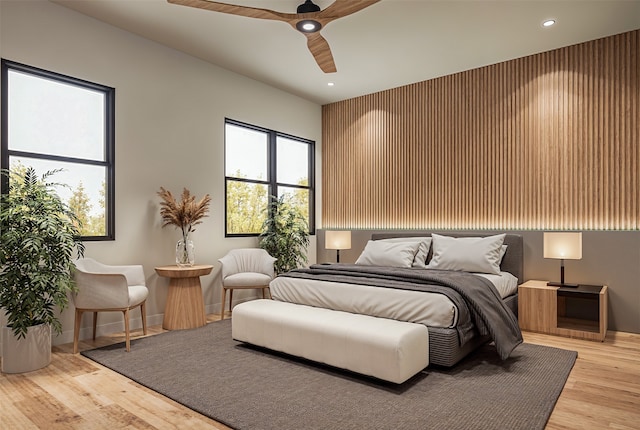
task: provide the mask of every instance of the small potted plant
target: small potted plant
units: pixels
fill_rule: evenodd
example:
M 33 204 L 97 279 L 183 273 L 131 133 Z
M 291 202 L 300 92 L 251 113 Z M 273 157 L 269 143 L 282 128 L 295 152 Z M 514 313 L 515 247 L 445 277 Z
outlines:
M 181 230 L 182 237 L 178 242 L 176 246 L 176 265 L 183 267 L 193 266 L 195 261 L 194 248 L 193 243 L 190 238 L 190 234 L 195 230 L 194 226 L 201 223 L 203 218 L 207 216 L 211 199 L 208 193 L 200 200 L 196 202 L 196 197 L 190 193 L 188 189 L 184 188 L 182 194 L 180 203 L 175 199 L 171 192 L 161 187 L 158 194 L 162 199 L 160 206 L 160 212 L 163 222 L 162 227 L 173 225 Z
M 259 246 L 267 251 L 272 257 L 276 258 L 275 267 L 276 273 L 280 274 L 300 267 L 308 261 L 306 253 L 309 242 L 309 229 L 305 217 L 283 196 L 279 198 L 272 197 L 268 207 L 268 214 L 263 224 L 261 233 L 259 237 Z
M 73 277 L 74 255 L 82 256 L 85 248 L 79 240 L 79 221 L 76 216 L 55 192 L 54 187 L 64 185 L 46 182 L 57 170 L 51 171 L 38 178 L 34 169 L 20 166 L 15 170 L 2 172 L 9 184 L 8 192 L 0 197 L 0 306 L 7 316 L 7 326 L 3 327 L 2 348 L 2 371 L 6 373 L 20 373 L 38 369 L 50 364 L 51 348 L 51 330 L 61 334 L 61 324 L 57 316 L 58 309 L 63 310 L 68 304 L 68 294 L 76 289 Z

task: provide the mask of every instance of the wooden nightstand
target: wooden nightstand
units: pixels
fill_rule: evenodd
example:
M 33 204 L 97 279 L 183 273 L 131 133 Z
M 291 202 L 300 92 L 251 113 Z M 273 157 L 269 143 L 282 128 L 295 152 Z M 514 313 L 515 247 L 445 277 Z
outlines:
M 607 329 L 607 286 L 599 286 L 581 285 L 576 288 L 564 288 L 548 286 L 546 281 L 531 280 L 519 286 L 518 307 L 518 318 L 521 329 L 530 331 L 598 341 L 604 341 Z

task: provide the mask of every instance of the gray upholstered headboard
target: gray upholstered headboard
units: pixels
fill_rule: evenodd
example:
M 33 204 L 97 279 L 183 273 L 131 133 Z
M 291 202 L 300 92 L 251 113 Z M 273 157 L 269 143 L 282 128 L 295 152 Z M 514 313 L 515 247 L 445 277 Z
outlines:
M 519 284 L 524 282 L 524 268 L 523 239 L 521 235 L 507 233 L 503 244 L 507 245 L 507 250 L 503 258 L 501 265 L 501 270 L 511 273 L 518 278 Z M 384 233 L 376 233 L 372 234 L 372 240 L 377 240 L 390 238 L 405 237 L 431 236 L 431 232 L 386 232 Z M 434 233 L 454 237 L 484 237 L 493 235 L 499 233 L 484 233 L 462 232 L 432 232 Z M 430 260 L 432 253 L 431 248 L 426 261 Z

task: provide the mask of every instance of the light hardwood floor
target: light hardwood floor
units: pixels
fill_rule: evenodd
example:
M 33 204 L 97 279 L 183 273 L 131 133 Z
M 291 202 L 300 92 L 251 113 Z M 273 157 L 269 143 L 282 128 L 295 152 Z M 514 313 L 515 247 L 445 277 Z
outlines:
M 138 384 L 80 355 L 72 355 L 72 343 L 54 348 L 51 365 L 38 371 L 20 375 L 0 375 L 0 428 L 4 429 L 174 429 L 224 429 L 228 428 Z M 524 332 L 525 342 L 546 345 L 578 351 L 578 358 L 547 426 L 547 430 L 566 429 L 640 429 L 640 335 L 617 332 L 609 332 L 604 343 Z M 80 351 L 123 341 L 124 335 L 118 334 L 99 338 L 95 341 L 80 342 Z M 163 331 L 160 326 L 150 327 L 149 336 Z M 208 322 L 218 320 L 218 315 L 208 315 Z M 139 329 L 132 336 L 141 334 Z

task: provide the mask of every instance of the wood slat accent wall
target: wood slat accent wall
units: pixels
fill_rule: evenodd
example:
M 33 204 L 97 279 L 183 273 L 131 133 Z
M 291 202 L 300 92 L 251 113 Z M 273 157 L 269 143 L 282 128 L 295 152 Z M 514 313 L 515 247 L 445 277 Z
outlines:
M 415 229 L 426 228 L 501 229 L 640 230 L 640 85 L 639 70 L 640 30 L 614 36 L 339 102 L 323 106 L 322 180 L 322 228 L 382 228 Z

